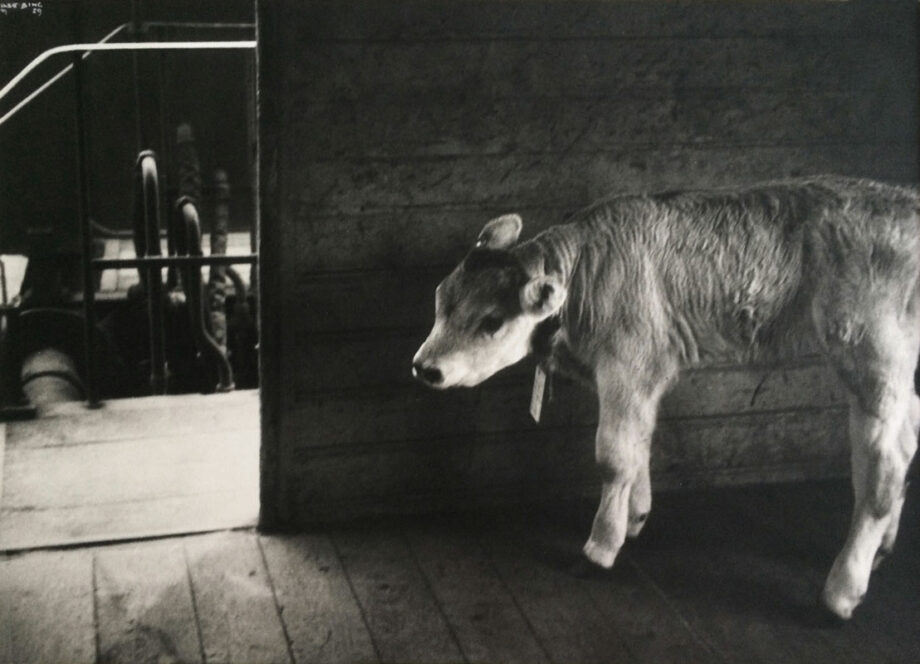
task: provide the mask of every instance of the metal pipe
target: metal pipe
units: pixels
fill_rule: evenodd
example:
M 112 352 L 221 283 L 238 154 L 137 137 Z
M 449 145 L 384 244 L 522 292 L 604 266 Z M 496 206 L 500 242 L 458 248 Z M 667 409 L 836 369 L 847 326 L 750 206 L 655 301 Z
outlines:
M 42 85 L 21 101 L 8 112 L 0 118 L 0 126 L 4 123 L 55 83 L 73 69 L 73 64 L 66 66 Z M 98 43 L 103 43 L 107 42 L 116 36 L 129 25 L 126 23 L 119 26 L 102 38 Z M 89 52 L 82 53 L 82 59 L 86 59 L 90 56 Z
M 193 41 L 171 42 L 115 43 L 80 43 L 63 45 L 49 49 L 35 58 L 0 90 L 0 101 L 4 98 L 9 92 L 31 72 L 48 59 L 60 54 L 78 52 L 117 51 L 157 51 L 180 50 L 252 50 L 256 48 L 257 42 L 253 40 L 241 40 L 239 41 Z
M 202 298 L 203 287 L 201 277 L 200 266 L 186 266 L 183 277 L 192 329 L 199 354 L 207 356 L 217 366 L 219 381 L 215 389 L 219 392 L 228 392 L 234 389 L 233 373 L 226 354 L 207 331 Z M 197 210 L 189 197 L 179 198 L 174 209 L 177 219 L 181 220 L 185 233 L 178 233 L 183 242 L 177 242 L 177 251 L 198 257 L 202 255 L 200 240 L 200 224 Z
M 161 257 L 160 238 L 160 208 L 157 164 L 155 154 L 150 151 L 144 151 L 137 158 L 136 171 L 140 186 L 138 192 L 142 206 L 143 233 L 136 234 L 136 239 L 143 238 L 143 243 L 138 242 L 136 254 L 148 257 Z M 167 383 L 167 370 L 165 352 L 163 298 L 163 285 L 159 267 L 147 263 L 145 272 L 146 278 L 145 288 L 147 297 L 151 368 L 150 382 L 153 394 L 165 394 Z
M 37 409 L 40 414 L 46 407 L 59 402 L 78 401 L 83 397 L 86 388 L 80 379 L 73 359 L 67 353 L 52 347 L 36 351 L 23 360 L 20 375 L 21 388 L 29 403 Z
M 83 61 L 78 52 L 73 55 L 73 64 L 75 91 L 75 109 L 78 169 L 78 193 L 77 202 L 80 231 L 82 259 L 81 263 L 83 287 L 83 323 L 85 367 L 85 394 L 88 407 L 94 408 L 99 406 L 96 384 L 94 355 L 95 339 L 95 274 L 91 265 L 93 253 L 93 242 L 90 216 L 89 183 L 83 90 Z
M 94 259 L 90 262 L 96 270 L 147 267 L 161 268 L 173 265 L 180 266 L 231 265 L 238 264 L 257 264 L 259 260 L 259 254 L 243 254 L 239 255 L 205 256 L 165 256 L 128 258 Z
M 150 27 L 170 27 L 196 29 L 212 29 L 216 30 L 231 29 L 253 29 L 255 24 L 247 23 L 217 23 L 173 22 L 154 22 L 142 22 L 135 26 L 134 32 L 143 31 Z M 48 89 L 55 83 L 72 70 L 72 65 L 68 65 L 59 71 L 0 118 L 0 126 Z M 105 43 L 109 41 L 133 24 L 124 22 L 102 38 L 98 43 Z M 85 52 L 82 56 L 84 60 L 90 56 L 91 52 Z

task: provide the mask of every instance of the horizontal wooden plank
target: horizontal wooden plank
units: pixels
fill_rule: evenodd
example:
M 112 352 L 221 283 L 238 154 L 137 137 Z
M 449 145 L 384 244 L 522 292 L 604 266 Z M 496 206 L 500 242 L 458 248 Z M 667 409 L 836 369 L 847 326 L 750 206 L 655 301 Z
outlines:
M 599 480 L 594 467 L 594 427 L 587 427 L 480 436 L 451 441 L 421 441 L 387 445 L 378 444 L 346 449 L 330 455 L 327 450 L 294 449 L 292 456 L 290 513 L 305 521 L 327 520 L 356 513 L 467 508 L 504 500 L 519 501 L 548 499 L 587 490 L 593 494 Z M 812 409 L 727 417 L 685 419 L 661 423 L 655 434 L 652 457 L 654 478 L 657 486 L 691 486 L 702 479 L 707 482 L 733 482 L 798 477 L 805 473 L 838 473 L 847 464 L 846 413 L 840 409 Z
M 510 211 L 520 212 L 525 221 L 524 235 L 528 237 L 553 224 L 559 223 L 570 213 L 585 206 L 587 199 L 575 202 L 573 195 L 568 208 L 526 207 L 511 199 L 487 204 L 456 208 L 391 209 L 367 214 L 343 214 L 311 215 L 300 218 L 290 229 L 288 250 L 292 276 L 298 285 L 310 287 L 328 271 L 352 271 L 386 269 L 397 274 L 374 274 L 373 279 L 380 279 L 381 287 L 386 287 L 396 278 L 398 288 L 411 286 L 424 279 L 427 284 L 446 275 L 471 247 L 483 225 L 490 219 Z M 351 283 L 363 275 L 329 275 L 328 280 L 347 279 L 351 288 L 358 287 Z M 419 269 L 430 269 L 437 266 L 429 275 L 420 274 Z M 399 303 L 386 303 L 385 308 L 398 307 Z M 426 305 L 431 303 L 431 291 L 425 299 Z M 292 302 L 294 312 L 300 309 Z
M 622 40 L 587 39 L 448 42 L 360 42 L 332 43 L 309 40 L 289 41 L 284 71 L 290 108 L 301 108 L 314 99 L 345 99 L 370 98 L 389 93 L 413 93 L 419 96 L 448 92 L 472 91 L 488 97 L 575 96 L 612 96 L 630 88 L 674 88 L 725 87 L 855 89 L 868 85 L 913 86 L 910 77 L 916 66 L 904 61 L 887 36 L 854 39 L 816 36 L 798 40 L 776 35 L 767 37 Z
M 302 153 L 315 158 L 364 157 L 379 158 L 526 153 L 571 153 L 608 151 L 625 147 L 646 148 L 651 145 L 793 145 L 818 142 L 887 142 L 908 138 L 914 133 L 915 104 L 906 103 L 904 89 L 877 88 L 839 91 L 811 90 L 712 89 L 635 91 L 610 97 L 557 99 L 520 97 L 496 98 L 464 92 L 403 96 L 391 94 L 359 99 L 305 104 L 290 139 L 300 147 Z
M 297 446 L 319 448 L 404 441 L 470 437 L 488 433 L 532 431 L 543 427 L 594 426 L 597 421 L 596 396 L 586 389 L 558 379 L 553 382 L 553 398 L 544 408 L 541 425 L 535 424 L 528 413 L 531 391 L 530 370 L 505 381 L 494 381 L 472 390 L 432 391 L 421 386 L 334 394 L 318 394 L 303 401 L 289 411 L 284 431 Z M 845 391 L 833 373 L 820 361 L 797 365 L 751 369 L 740 366 L 712 369 L 687 370 L 669 395 L 663 400 L 660 420 L 677 420 L 690 417 L 725 416 L 799 408 L 825 408 L 845 405 Z
M 0 533 L 0 550 L 12 550 L 153 537 L 235 528 L 255 527 L 258 520 L 259 508 L 257 490 L 238 487 L 231 491 L 138 501 L 23 511 L 13 510 L 3 512 Z
M 376 328 L 372 327 L 319 334 L 309 334 L 303 331 L 292 331 L 288 353 L 287 404 L 295 404 L 314 397 L 319 393 L 344 390 L 368 390 L 372 391 L 416 384 L 411 375 L 411 362 L 415 354 L 426 338 L 430 329 L 430 322 L 422 327 Z M 520 364 L 500 371 L 490 382 L 507 378 L 532 375 L 532 370 Z
M 250 430 L 259 426 L 259 395 L 257 390 L 244 390 L 225 394 L 203 395 L 174 395 L 162 397 L 146 397 L 105 401 L 100 409 L 86 409 L 84 402 L 69 402 L 52 405 L 41 419 L 17 422 L 9 427 L 8 434 L 10 447 L 19 450 L 30 448 L 81 445 L 88 443 L 120 442 L 145 438 L 171 436 L 180 443 L 183 436 L 220 431 Z
M 319 0 L 297 9 L 302 25 L 296 36 L 300 40 L 408 40 L 484 39 L 492 40 L 533 38 L 560 39 L 590 38 L 639 39 L 758 36 L 848 36 L 875 34 L 900 25 L 896 17 L 910 18 L 909 2 L 882 0 L 883 9 L 857 2 L 789 1 L 779 3 L 695 4 L 660 2 L 580 2 L 575 5 L 557 2 L 513 2 L 437 0 L 416 0 L 393 2 L 342 2 L 338 0 Z
M 148 437 L 132 441 L 58 447 L 12 448 L 7 451 L 5 488 L 2 508 L 4 512 L 16 510 L 26 511 L 141 501 L 207 494 L 236 489 L 256 495 L 259 431 L 257 427 L 247 430 L 167 437 Z
M 911 181 L 917 170 L 914 145 L 891 144 L 847 144 L 800 147 L 747 147 L 740 149 L 664 148 L 644 151 L 628 150 L 590 154 L 548 154 L 385 160 L 340 160 L 305 163 L 299 152 L 288 177 L 290 190 L 298 197 L 288 203 L 292 220 L 282 226 L 287 238 L 310 232 L 312 218 L 320 214 L 354 214 L 409 207 L 536 207 L 577 208 L 610 193 L 651 191 L 693 186 L 698 188 L 747 183 L 781 177 L 829 172 L 897 181 Z M 288 254 L 291 265 L 312 260 L 310 255 Z M 286 247 L 288 253 L 294 249 L 294 242 Z

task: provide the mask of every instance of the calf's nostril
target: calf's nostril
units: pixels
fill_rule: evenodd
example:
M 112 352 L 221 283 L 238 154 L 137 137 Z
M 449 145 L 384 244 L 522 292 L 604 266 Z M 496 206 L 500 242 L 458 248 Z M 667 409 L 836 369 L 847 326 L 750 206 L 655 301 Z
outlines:
M 413 376 L 422 380 L 430 384 L 440 384 L 443 380 L 443 375 L 438 368 L 429 366 L 427 367 L 420 362 L 413 362 Z
M 443 376 L 440 370 L 432 367 L 422 369 L 422 375 L 425 380 L 433 385 L 441 383 L 443 380 Z

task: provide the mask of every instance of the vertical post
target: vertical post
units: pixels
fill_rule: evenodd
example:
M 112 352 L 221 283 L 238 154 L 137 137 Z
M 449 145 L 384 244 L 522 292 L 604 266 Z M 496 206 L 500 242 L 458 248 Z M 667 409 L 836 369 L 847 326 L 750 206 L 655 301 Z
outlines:
M 74 52 L 73 57 L 78 165 L 78 213 L 80 226 L 83 287 L 83 307 L 85 374 L 84 378 L 87 404 L 91 409 L 99 406 L 95 374 L 95 301 L 95 275 L 91 262 L 93 254 L 92 232 L 89 211 L 89 190 L 84 101 L 83 96 L 83 68 L 82 53 Z

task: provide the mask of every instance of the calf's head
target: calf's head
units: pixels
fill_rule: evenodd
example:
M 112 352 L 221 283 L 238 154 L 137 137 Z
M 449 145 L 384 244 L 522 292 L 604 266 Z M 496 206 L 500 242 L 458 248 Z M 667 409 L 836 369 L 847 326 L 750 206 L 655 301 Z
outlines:
M 554 277 L 543 274 L 530 275 L 511 249 L 521 233 L 522 221 L 518 215 L 505 215 L 487 223 L 481 232 L 475 246 L 455 270 L 440 283 L 435 293 L 435 320 L 432 330 L 413 358 L 412 376 L 435 388 L 477 385 L 498 371 L 523 359 L 530 351 L 531 339 L 538 324 L 558 311 L 565 299 L 566 292 L 562 283 Z

